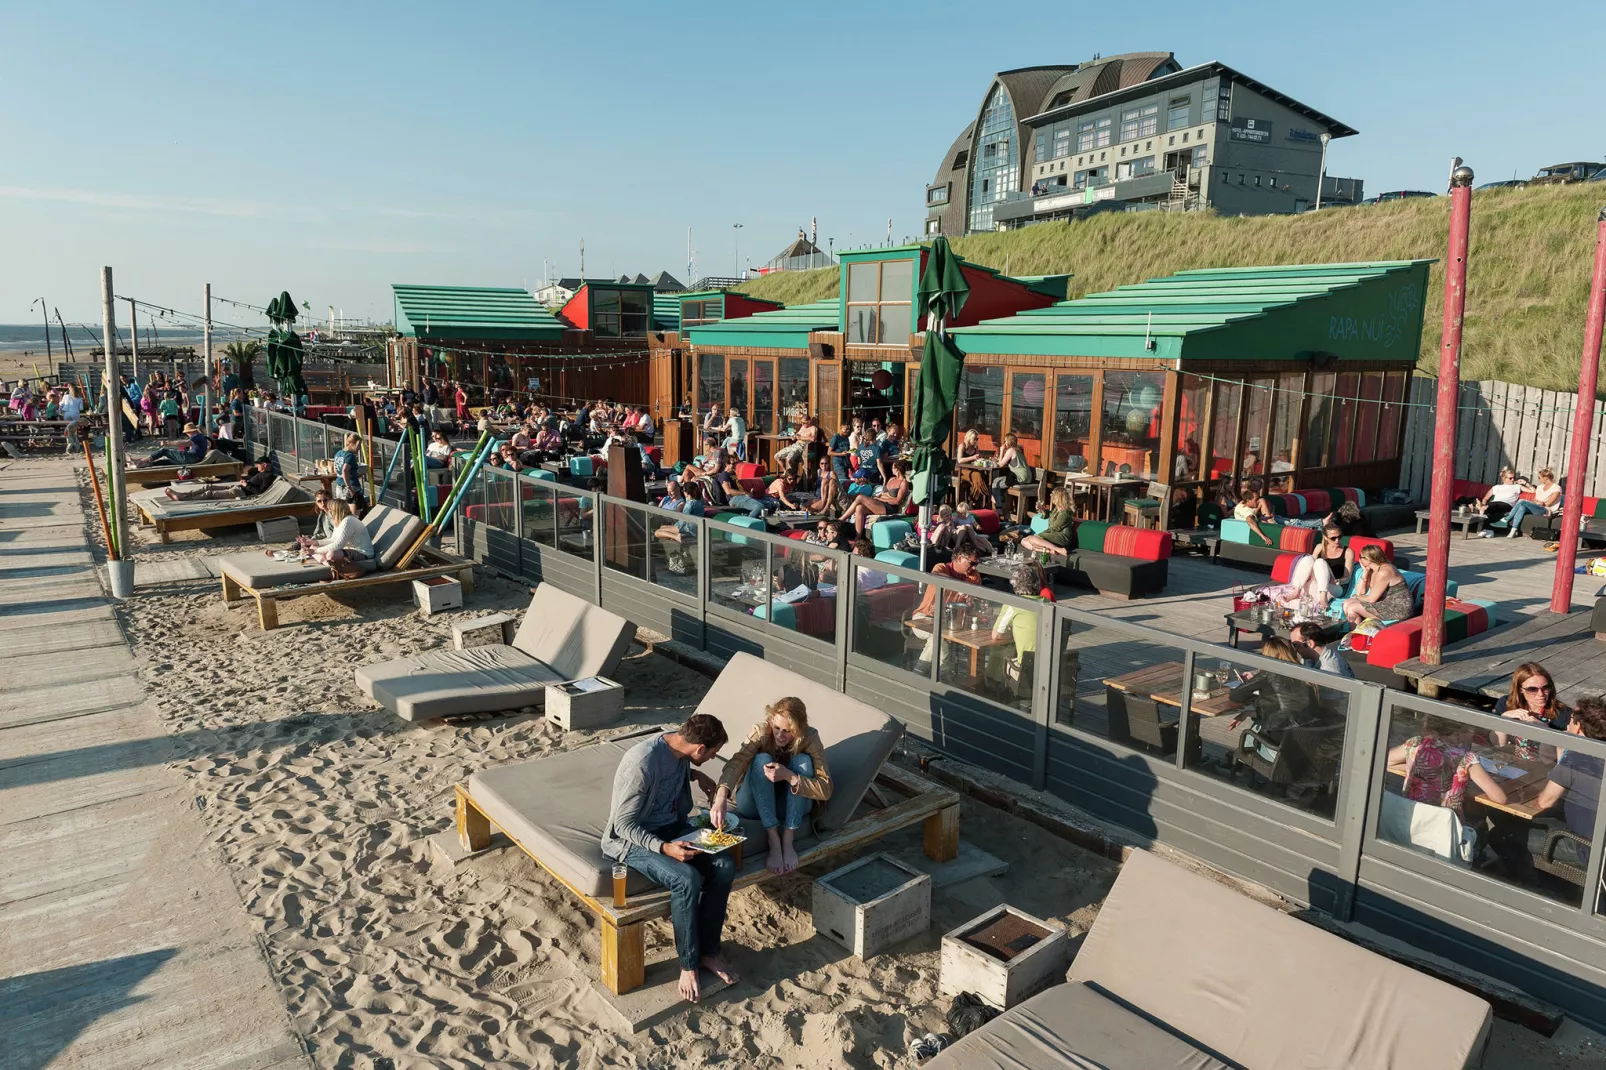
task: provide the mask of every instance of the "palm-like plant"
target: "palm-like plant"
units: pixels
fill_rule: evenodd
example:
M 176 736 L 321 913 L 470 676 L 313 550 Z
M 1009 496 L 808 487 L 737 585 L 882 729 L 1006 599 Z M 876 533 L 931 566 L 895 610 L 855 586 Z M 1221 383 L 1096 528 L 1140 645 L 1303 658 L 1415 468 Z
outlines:
M 251 384 L 251 368 L 254 360 L 264 349 L 262 342 L 254 339 L 232 341 L 225 346 L 224 351 L 225 359 L 231 362 L 236 375 L 243 384 Z

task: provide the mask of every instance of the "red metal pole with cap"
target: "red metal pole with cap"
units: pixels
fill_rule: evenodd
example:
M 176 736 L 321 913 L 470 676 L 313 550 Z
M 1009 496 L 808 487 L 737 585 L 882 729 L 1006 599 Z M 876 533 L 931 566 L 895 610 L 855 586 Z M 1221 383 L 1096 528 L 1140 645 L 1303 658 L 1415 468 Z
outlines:
M 1581 362 L 1580 384 L 1567 463 L 1560 539 L 1550 610 L 1555 613 L 1569 613 L 1581 519 L 1598 377 L 1603 331 L 1606 320 L 1606 207 L 1599 214 L 1592 283 Z
M 1444 617 L 1451 524 L 1462 325 L 1464 312 L 1473 169 L 1465 166 L 1457 166 L 1451 174 L 1451 205 L 1446 264 L 1443 326 L 1435 408 L 1435 442 L 1430 491 L 1430 521 L 1420 661 L 1429 665 L 1440 664 L 1445 632 Z

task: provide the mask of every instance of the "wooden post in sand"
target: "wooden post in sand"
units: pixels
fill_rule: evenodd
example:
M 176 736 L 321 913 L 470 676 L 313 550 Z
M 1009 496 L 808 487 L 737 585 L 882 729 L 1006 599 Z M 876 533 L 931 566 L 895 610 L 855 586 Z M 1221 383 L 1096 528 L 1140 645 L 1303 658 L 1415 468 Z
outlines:
M 112 268 L 106 265 L 102 270 L 103 324 L 104 348 L 106 360 L 106 396 L 108 460 L 107 475 L 111 514 L 119 522 L 117 528 L 120 533 L 123 529 L 125 493 L 123 447 L 121 425 L 121 403 L 123 396 L 117 385 L 119 372 L 115 336 L 115 317 Z M 128 560 L 131 549 L 128 538 L 122 538 L 112 554 L 113 560 Z
M 204 289 L 203 352 L 203 372 L 204 378 L 202 411 L 200 425 L 202 433 L 211 435 L 212 395 L 212 327 L 211 314 L 212 304 L 210 283 L 205 283 Z M 185 394 L 188 403 L 189 394 L 187 387 Z

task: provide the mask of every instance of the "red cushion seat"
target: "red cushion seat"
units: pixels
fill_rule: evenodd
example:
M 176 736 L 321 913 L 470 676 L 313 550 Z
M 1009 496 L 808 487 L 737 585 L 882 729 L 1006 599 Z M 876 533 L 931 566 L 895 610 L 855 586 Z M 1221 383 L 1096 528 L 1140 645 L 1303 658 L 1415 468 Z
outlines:
M 970 514 L 976 519 L 976 528 L 979 533 L 990 536 L 997 534 L 1001 527 L 1000 517 L 995 509 L 973 509 Z

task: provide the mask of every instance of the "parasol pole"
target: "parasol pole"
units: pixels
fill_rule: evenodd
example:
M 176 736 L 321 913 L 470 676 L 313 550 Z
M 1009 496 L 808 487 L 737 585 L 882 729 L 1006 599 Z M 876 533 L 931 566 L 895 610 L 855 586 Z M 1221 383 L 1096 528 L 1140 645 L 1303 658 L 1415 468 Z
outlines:
M 113 537 L 98 477 L 96 473 L 87 426 L 80 434 L 81 445 L 84 451 L 89 471 L 89 478 L 108 549 L 108 555 L 111 560 L 118 560 L 117 547 Z
M 435 520 L 429 523 L 424 531 L 398 562 L 395 569 L 404 569 L 439 530 L 443 519 L 451 516 L 458 502 L 477 475 L 494 442 L 489 433 L 484 431 L 480 444 L 476 448 L 473 461 L 461 479 L 457 481 L 449 498 L 436 512 Z

